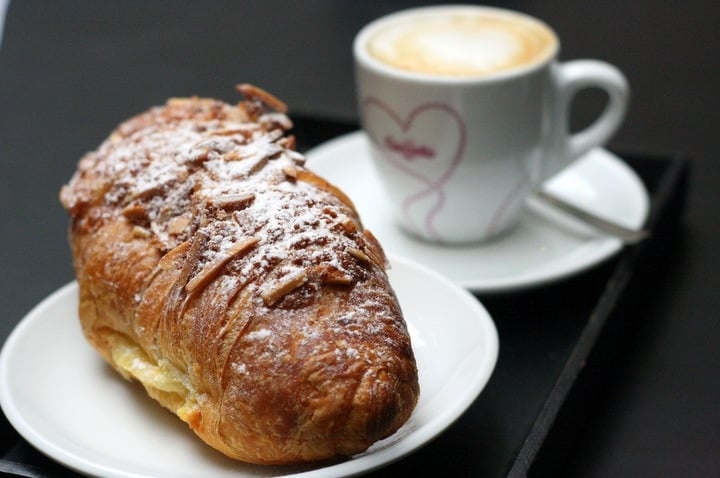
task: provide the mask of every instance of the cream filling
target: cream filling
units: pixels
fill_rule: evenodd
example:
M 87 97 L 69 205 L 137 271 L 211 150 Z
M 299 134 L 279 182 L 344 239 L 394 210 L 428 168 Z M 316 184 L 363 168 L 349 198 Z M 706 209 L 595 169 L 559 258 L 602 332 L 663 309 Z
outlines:
M 110 338 L 112 349 L 111 357 L 118 371 L 127 379 L 135 379 L 141 382 L 151 396 L 165 406 L 173 411 L 184 421 L 190 422 L 197 413 L 199 408 L 192 389 L 184 373 L 167 360 L 154 361 L 141 347 L 126 337 L 114 333 Z

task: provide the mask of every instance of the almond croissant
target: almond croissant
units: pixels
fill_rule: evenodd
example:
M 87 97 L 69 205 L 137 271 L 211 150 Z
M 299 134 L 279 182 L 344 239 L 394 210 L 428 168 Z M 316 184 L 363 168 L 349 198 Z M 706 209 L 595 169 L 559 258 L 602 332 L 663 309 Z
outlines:
M 80 293 L 79 314 L 84 335 L 103 358 L 125 378 L 140 381 L 150 396 L 179 416 L 202 440 L 230 457 L 253 463 L 291 463 L 348 456 L 395 432 L 409 417 L 419 397 L 417 370 L 408 331 L 385 271 L 386 259 L 378 241 L 364 229 L 350 200 L 339 190 L 304 167 L 303 157 L 294 150 L 294 138 L 285 133 L 291 126 L 282 103 L 256 87 L 240 85 L 245 100 L 235 106 L 211 99 L 174 99 L 122 123 L 98 149 L 84 156 L 70 182 L 61 189 L 60 200 L 71 217 L 69 236 Z

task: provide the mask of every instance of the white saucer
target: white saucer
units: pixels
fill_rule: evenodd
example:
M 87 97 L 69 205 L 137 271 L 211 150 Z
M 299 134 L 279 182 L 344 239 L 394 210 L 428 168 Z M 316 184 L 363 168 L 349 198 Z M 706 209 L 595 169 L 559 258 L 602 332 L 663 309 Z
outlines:
M 385 197 L 370 158 L 366 136 L 361 132 L 355 132 L 334 139 L 306 153 L 308 167 L 343 189 L 354 202 L 366 227 L 374 233 L 388 253 L 405 256 L 422 263 L 440 272 L 458 284 L 475 292 L 491 292 L 527 288 L 563 278 L 582 271 L 614 255 L 623 246 L 619 239 L 602 235 L 575 220 L 534 202 L 529 202 L 518 227 L 496 240 L 480 245 L 453 247 L 433 245 L 410 237 L 397 226 L 385 207 Z M 598 148 L 590 152 L 546 184 L 548 190 L 585 209 L 629 227 L 642 227 L 650 209 L 648 195 L 640 179 L 623 161 L 606 150 Z
M 73 282 L 60 289 L 36 306 L 11 333 L 0 355 L 0 404 L 10 422 L 26 440 L 44 453 L 69 467 L 89 475 L 107 477 L 252 477 L 284 476 L 305 477 L 339 477 L 359 474 L 382 466 L 409 454 L 441 433 L 467 409 L 485 386 L 494 368 L 498 352 L 498 336 L 492 320 L 481 304 L 468 292 L 427 268 L 403 259 L 393 259 L 390 276 L 408 324 L 418 365 L 421 393 L 419 402 L 409 421 L 394 435 L 374 445 L 366 452 L 346 461 L 322 466 L 286 467 L 268 467 L 249 465 L 230 460 L 201 442 L 185 424 L 147 397 L 140 387 L 125 382 L 93 351 L 83 338 L 77 316 L 77 284 Z

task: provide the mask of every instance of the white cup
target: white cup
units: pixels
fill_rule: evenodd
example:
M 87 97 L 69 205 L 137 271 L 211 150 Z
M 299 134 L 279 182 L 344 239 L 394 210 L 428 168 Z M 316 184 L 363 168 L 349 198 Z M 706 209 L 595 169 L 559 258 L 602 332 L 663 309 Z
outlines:
M 543 22 L 519 13 L 494 8 L 456 5 L 418 8 L 395 13 L 372 22 L 360 31 L 354 41 L 357 92 L 362 125 L 370 141 L 373 162 L 386 189 L 390 209 L 404 230 L 425 240 L 447 244 L 480 242 L 497 236 L 518 223 L 520 210 L 531 191 L 592 148 L 604 144 L 622 123 L 627 106 L 629 91 L 626 79 L 614 66 L 595 60 L 557 61 L 559 42 L 555 33 Z M 602 89 L 608 93 L 608 103 L 595 121 L 580 132 L 569 132 L 569 110 L 576 92 L 589 87 Z

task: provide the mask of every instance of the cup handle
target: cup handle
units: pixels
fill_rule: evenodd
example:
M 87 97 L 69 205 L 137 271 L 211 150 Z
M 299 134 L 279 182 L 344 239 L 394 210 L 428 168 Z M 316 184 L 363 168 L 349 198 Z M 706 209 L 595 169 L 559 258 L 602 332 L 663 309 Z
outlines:
M 576 60 L 554 65 L 553 74 L 556 101 L 553 120 L 556 130 L 551 137 L 553 142 L 542 166 L 541 182 L 554 175 L 594 147 L 605 144 L 619 127 L 625 116 L 630 93 L 628 83 L 624 75 L 614 66 L 604 62 L 595 60 Z M 608 101 L 602 113 L 586 128 L 573 134 L 569 133 L 569 115 L 573 99 L 580 90 L 593 87 L 602 89 L 608 93 Z

